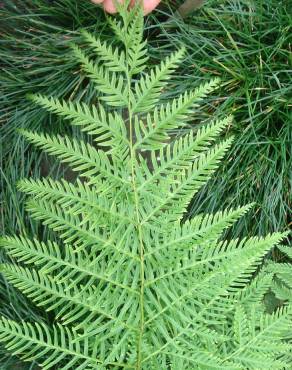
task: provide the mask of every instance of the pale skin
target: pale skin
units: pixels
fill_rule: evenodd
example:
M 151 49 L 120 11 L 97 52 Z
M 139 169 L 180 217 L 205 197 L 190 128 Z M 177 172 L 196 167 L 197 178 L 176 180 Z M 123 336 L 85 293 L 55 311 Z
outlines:
M 112 14 L 116 13 L 115 0 L 90 0 L 94 3 L 97 4 L 101 4 L 105 11 Z M 143 3 L 143 8 L 145 16 L 147 14 L 148 14 L 157 7 L 161 0 L 138 0 Z M 136 0 L 131 0 L 130 6 L 132 6 L 135 4 Z M 125 0 L 117 0 L 121 3 L 125 2 L 123 1 Z

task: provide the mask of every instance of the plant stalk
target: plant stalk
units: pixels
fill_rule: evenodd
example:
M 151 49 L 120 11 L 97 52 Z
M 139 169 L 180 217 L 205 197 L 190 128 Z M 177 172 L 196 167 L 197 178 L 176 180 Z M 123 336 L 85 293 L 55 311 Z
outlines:
M 174 15 L 183 19 L 185 18 L 194 11 L 202 6 L 204 2 L 204 0 L 186 0 L 176 11 Z

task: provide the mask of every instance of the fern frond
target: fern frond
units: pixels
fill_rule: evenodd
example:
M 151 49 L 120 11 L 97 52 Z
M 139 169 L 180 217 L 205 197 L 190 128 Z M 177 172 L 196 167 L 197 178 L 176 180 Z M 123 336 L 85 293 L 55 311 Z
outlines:
M 21 180 L 18 184 L 19 190 L 32 196 L 36 199 L 39 199 L 44 202 L 54 202 L 62 207 L 66 212 L 76 216 L 87 213 L 91 215 L 94 215 L 100 219 L 106 217 L 107 221 L 118 219 L 127 223 L 136 223 L 127 215 L 131 214 L 131 210 L 124 204 L 118 206 L 115 204 L 102 194 L 102 189 L 94 189 L 86 184 L 77 179 L 77 185 L 73 185 L 65 180 L 64 179 L 60 182 L 49 179 L 36 180 L 30 179 Z
M 166 60 L 161 62 L 161 65 L 155 67 L 146 75 L 141 77 L 140 81 L 136 82 L 134 88 L 134 94 L 132 98 L 131 105 L 131 109 L 133 113 L 145 112 L 149 111 L 154 108 L 158 101 L 162 90 L 167 83 L 170 77 L 171 73 L 173 73 L 182 59 L 185 52 L 184 47 L 174 53 L 170 56 L 166 58 Z
M 278 300 L 292 302 L 292 279 L 291 277 L 292 267 L 290 263 L 270 263 L 268 266 L 268 271 L 274 274 L 276 278 L 273 282 L 272 286 L 272 290 Z M 282 246 L 277 246 L 281 251 L 289 256 L 290 251 L 287 249 L 290 247 Z
M 289 246 L 285 246 L 283 245 L 278 247 L 282 253 L 283 252 L 286 255 L 291 259 L 292 259 L 292 251 L 290 247 Z
M 191 368 L 194 366 L 199 366 L 200 369 L 225 370 L 233 370 L 242 369 L 238 364 L 231 362 L 231 361 L 222 365 L 222 360 L 219 356 L 215 356 L 213 352 L 211 351 L 204 350 L 204 348 L 197 348 L 195 351 L 192 347 L 191 349 L 184 345 L 184 343 L 180 346 L 183 350 L 175 352 L 167 351 L 163 351 L 163 354 L 170 358 L 174 361 L 178 358 L 182 360 L 181 364 L 183 364 L 182 367 L 176 365 L 175 369 L 185 368 L 183 367 L 187 365 L 187 368 Z
M 292 300 L 291 288 L 289 287 L 288 287 L 282 283 L 277 282 L 279 283 L 274 282 L 271 287 L 271 289 L 277 299 L 281 301 L 287 302 L 291 302 Z
M 82 34 L 86 41 L 93 47 L 95 52 L 100 58 L 103 63 L 103 66 L 108 68 L 112 72 L 127 72 L 127 63 L 125 58 L 125 54 L 123 50 L 121 51 L 118 47 L 114 48 L 110 45 L 108 45 L 104 42 L 102 42 L 87 31 L 83 30 Z
M 128 141 L 126 135 L 126 129 L 122 117 L 116 113 L 112 114 L 111 113 L 107 114 L 102 106 L 99 106 L 98 110 L 93 104 L 91 107 L 83 103 L 74 103 L 70 101 L 68 103 L 63 100 L 60 100 L 52 97 L 48 98 L 41 95 L 29 95 L 29 98 L 35 103 L 41 106 L 51 112 L 57 114 L 65 119 L 70 120 L 72 125 L 81 126 L 81 130 L 90 135 L 94 135 L 94 140 L 101 146 L 109 146 L 117 150 L 125 150 L 124 146 L 128 146 Z
M 56 318 L 61 320 L 64 326 L 76 322 L 79 328 L 88 326 L 88 319 L 98 315 L 99 319 L 103 318 L 107 322 L 112 319 L 112 326 L 118 324 L 130 330 L 137 330 L 137 328 L 133 327 L 122 320 L 121 316 L 115 316 L 116 308 L 113 304 L 116 298 L 122 295 L 125 300 L 133 307 L 137 307 L 137 294 L 125 293 L 125 288 L 122 286 L 116 286 L 113 295 L 113 301 L 105 305 L 102 298 L 105 295 L 104 290 L 109 281 L 101 280 L 94 289 L 96 293 L 95 300 L 92 296 L 93 288 L 85 288 L 76 284 L 68 288 L 65 283 L 57 280 L 48 274 L 44 274 L 33 269 L 30 270 L 10 264 L 1 266 L 1 271 L 8 281 L 25 294 L 38 306 L 45 306 L 47 311 L 58 310 Z M 111 281 L 111 287 L 116 285 Z M 104 330 L 109 329 L 106 325 Z M 85 320 L 86 325 L 82 324 Z
M 167 145 L 166 149 L 160 149 L 159 154 L 151 151 L 151 164 L 153 168 L 152 172 L 145 172 L 146 180 L 144 177 L 142 184 L 138 187 L 138 191 L 145 191 L 157 183 L 158 180 L 162 180 L 167 174 L 175 176 L 177 170 L 183 169 L 189 167 L 190 162 L 192 162 L 203 152 L 208 150 L 208 148 L 212 143 L 217 138 L 221 131 L 231 123 L 232 117 L 228 117 L 219 121 L 215 121 L 211 123 L 206 127 L 201 127 L 194 138 L 193 130 L 186 135 L 174 141 L 171 145 Z
M 261 305 L 264 299 L 265 294 L 270 290 L 273 284 L 273 280 L 274 274 L 272 273 L 268 273 L 265 271 L 261 271 L 250 284 L 235 294 L 234 298 L 241 302 L 241 305 L 247 310 L 248 310 L 255 305 L 257 306 L 257 310 L 260 310 L 262 306 L 262 312 L 266 309 Z
M 146 40 L 143 41 L 143 18 L 140 16 L 135 16 L 133 20 L 130 24 L 128 30 L 128 38 L 127 43 L 129 72 L 130 76 L 140 73 L 145 69 L 146 63 L 148 59 L 147 50 L 146 46 L 148 45 Z M 136 11 L 141 11 L 141 9 L 136 9 Z
M 215 259 L 221 254 L 212 256 L 214 262 L 213 264 L 206 260 L 206 266 L 199 271 L 194 265 L 199 266 L 202 260 L 199 256 L 192 266 L 186 262 L 186 265 L 181 267 L 175 271 L 171 270 L 157 278 L 147 285 L 146 293 L 147 301 L 147 307 L 146 311 L 149 315 L 146 323 L 151 325 L 151 329 L 155 324 L 155 332 L 159 333 L 158 336 L 162 336 L 161 330 L 164 329 L 168 334 L 167 325 L 171 325 L 171 319 L 176 312 L 176 324 L 183 322 L 181 325 L 181 330 L 174 335 L 169 333 L 170 338 L 166 339 L 164 344 L 153 349 L 153 354 L 148 357 L 156 356 L 167 348 L 171 352 L 177 353 L 178 349 L 175 343 L 179 343 L 184 337 L 188 344 L 187 338 L 194 321 L 202 320 L 202 325 L 212 325 L 213 322 L 218 325 L 218 318 L 221 327 L 228 317 L 223 314 L 234 308 L 228 298 L 224 303 L 224 299 L 230 286 L 238 285 L 242 276 L 250 278 L 266 253 L 274 242 L 279 242 L 286 235 L 280 234 L 264 239 L 254 240 L 247 240 L 246 243 L 235 241 L 229 244 L 223 243 L 221 249 L 224 247 L 222 251 L 222 261 L 218 264 Z M 159 303 L 153 304 L 154 297 L 159 297 Z M 196 330 L 192 335 L 200 335 Z M 224 254 L 229 255 L 226 260 Z M 195 344 L 192 349 L 195 353 Z M 184 311 L 179 310 L 184 306 Z M 234 264 L 229 263 L 232 260 Z M 165 280 L 170 279 L 167 283 Z
M 139 3 L 135 3 L 134 7 L 129 11 L 125 14 L 123 9 L 119 9 L 122 16 L 123 20 L 122 22 L 118 21 L 115 19 L 109 19 L 109 22 L 113 30 L 117 37 L 124 45 L 127 51 L 127 55 L 126 64 L 127 62 L 129 76 L 137 74 L 141 72 L 145 69 L 148 58 L 146 46 L 147 46 L 146 40 L 143 40 L 143 18 L 142 11 L 140 7 Z M 118 9 L 120 4 L 117 4 Z
M 146 251 L 145 256 L 146 257 L 163 253 L 164 249 L 169 256 L 169 250 L 173 248 L 177 250 L 180 246 L 183 251 L 195 248 L 196 245 L 200 245 L 205 241 L 207 245 L 211 241 L 217 240 L 224 230 L 232 225 L 247 212 L 250 210 L 253 204 L 242 207 L 240 207 L 234 210 L 227 210 L 223 212 L 219 212 L 214 214 L 201 215 L 197 216 L 192 219 L 187 221 L 182 225 L 178 224 L 173 226 L 169 233 L 163 236 L 159 241 L 157 245 L 156 244 L 150 249 Z
M 137 281 L 133 280 L 129 277 L 127 282 L 122 283 L 109 277 L 105 274 L 101 273 L 100 269 L 100 265 L 90 258 L 84 251 L 72 254 L 67 245 L 62 250 L 57 243 L 49 241 L 42 243 L 35 239 L 31 240 L 23 237 L 7 237 L 0 240 L 0 245 L 5 248 L 8 254 L 19 262 L 24 263 L 28 265 L 32 264 L 37 267 L 39 272 L 44 275 L 55 273 L 55 280 L 61 283 L 67 283 L 74 278 L 74 283 L 78 284 L 83 281 L 86 281 L 88 286 L 88 281 L 103 282 L 114 287 L 118 287 L 127 291 L 134 295 L 138 295 L 137 285 Z
M 261 315 L 257 322 L 253 322 L 253 326 L 249 334 L 236 347 L 234 352 L 230 354 L 227 358 L 243 364 L 243 366 L 256 368 L 258 366 L 262 368 L 270 363 L 274 364 L 277 368 L 281 368 L 287 364 L 281 362 L 274 359 L 275 354 L 283 352 L 283 344 L 280 340 L 285 338 L 287 331 L 291 326 L 291 308 L 284 307 L 278 309 L 276 312 L 270 315 L 266 314 Z M 263 340 L 267 346 L 264 348 L 260 346 L 258 354 L 256 351 L 258 346 Z M 260 363 L 260 361 L 264 359 L 263 351 L 269 360 L 265 363 Z M 242 320 L 242 315 L 240 315 L 240 319 Z M 258 355 L 258 362 L 257 360 L 256 355 Z M 274 353 L 274 357 L 270 355 Z M 287 346 L 291 349 L 291 346 Z
M 206 248 L 199 250 L 195 249 L 192 255 L 190 257 L 187 249 L 186 254 L 189 258 L 182 259 L 176 270 L 166 267 L 166 271 L 151 279 L 149 279 L 146 285 L 152 285 L 159 280 L 174 276 L 176 277 L 181 274 L 203 264 L 211 264 L 216 261 L 228 258 L 231 260 L 233 258 L 237 255 L 247 256 L 250 262 L 250 266 L 254 267 L 254 264 L 260 263 L 263 256 L 270 250 L 272 246 L 277 245 L 287 234 L 274 234 L 266 238 L 251 238 L 245 241 L 238 242 L 238 240 L 220 243 L 217 243 L 216 248 Z M 238 266 L 230 268 L 234 269 L 238 269 Z M 258 250 L 258 256 L 256 253 Z
M 46 358 L 42 363 L 42 369 L 49 369 L 53 367 L 57 364 L 63 361 L 62 370 L 66 370 L 73 369 L 80 370 L 88 368 L 95 369 L 102 369 L 101 365 L 104 365 L 104 362 L 96 357 L 96 350 L 90 349 L 88 340 L 74 342 L 75 333 L 68 328 L 60 325 L 54 326 L 51 333 L 50 328 L 43 323 L 37 323 L 31 324 L 24 321 L 20 324 L 2 317 L 0 328 L 0 339 L 5 343 L 7 348 L 14 354 L 19 355 L 23 360 L 28 361 L 33 358 L 37 360 L 41 358 Z M 126 365 L 119 363 L 109 363 L 108 366 L 115 366 L 126 367 Z M 22 352 L 24 348 L 29 348 L 26 353 Z
M 22 134 L 32 143 L 46 152 L 50 155 L 56 156 L 64 163 L 68 163 L 73 171 L 79 171 L 81 176 L 88 178 L 91 184 L 102 185 L 104 179 L 110 180 L 110 184 L 114 186 L 122 184 L 124 185 L 129 184 L 128 180 L 124 179 L 122 174 L 116 167 L 112 167 L 106 153 L 102 151 L 98 151 L 91 145 L 82 141 L 78 141 L 65 136 L 52 136 L 21 130 Z
M 31 217 L 56 232 L 57 241 L 44 241 L 22 236 L 5 236 L 0 241 L 0 245 L 14 262 L 1 265 L 0 269 L 6 279 L 41 308 L 49 311 L 54 324 L 15 322 L 2 318 L 0 322 L 0 339 L 10 351 L 28 361 L 34 361 L 44 369 L 81 370 L 129 369 L 142 370 L 171 369 L 237 369 L 245 370 L 288 369 L 291 362 L 291 263 L 264 263 L 265 256 L 286 237 L 288 233 L 275 233 L 267 236 L 225 240 L 223 233 L 250 209 L 251 205 L 209 214 L 200 214 L 188 220 L 185 214 L 192 197 L 210 178 L 231 144 L 232 138 L 219 143 L 220 133 L 230 125 L 231 119 L 215 120 L 195 131 L 188 126 L 189 132 L 171 142 L 171 130 L 185 126 L 198 103 L 219 84 L 216 79 L 163 105 L 158 105 L 161 94 L 183 55 L 183 49 L 174 53 L 158 66 L 145 74 L 146 44 L 143 40 L 143 18 L 139 2 L 128 12 L 129 0 L 117 5 L 122 19 L 110 21 L 118 39 L 114 46 L 104 43 L 84 31 L 83 35 L 97 55 L 98 64 L 86 56 L 77 46 L 74 51 L 85 70 L 101 95 L 100 101 L 118 110 L 109 112 L 99 104 L 95 106 L 36 95 L 31 98 L 37 104 L 69 121 L 96 141 L 92 144 L 66 136 L 52 136 L 35 132 L 21 131 L 28 141 L 77 171 L 78 179 L 72 183 L 64 180 L 58 181 L 48 178 L 19 181 L 18 189 L 28 195 L 27 208 Z M 273 296 L 276 302 L 272 310 L 267 304 L 268 296 Z M 281 251 L 291 258 L 288 248 L 278 246 Z
M 69 214 L 64 215 L 63 210 L 57 204 L 48 204 L 47 202 L 35 201 L 32 200 L 27 202 L 26 208 L 28 212 L 30 212 L 32 218 L 39 221 L 53 230 L 58 232 L 59 237 L 66 243 L 72 243 L 80 248 L 96 245 L 98 243 L 102 245 L 106 242 L 106 239 L 100 235 L 100 231 L 97 235 L 96 233 L 99 229 L 97 224 L 94 229 L 92 224 L 90 229 L 87 223 L 83 221 L 81 225 L 80 217 Z
M 177 315 L 176 322 L 182 322 L 182 330 L 178 333 L 178 337 L 182 337 L 188 333 L 188 329 L 193 323 L 193 319 L 197 322 L 201 320 L 204 327 L 207 325 L 217 325 L 221 326 L 227 319 L 228 312 L 234 308 L 227 292 L 230 286 L 237 284 L 239 276 L 244 275 L 250 277 L 266 252 L 269 244 L 275 240 L 259 240 L 256 250 L 253 250 L 252 241 L 249 241 L 249 251 L 242 249 L 246 244 L 235 242 L 231 243 L 226 251 L 222 251 L 220 263 L 216 260 L 218 256 L 213 256 L 213 262 L 206 260 L 200 268 L 200 256 L 194 263 L 196 266 L 187 265 L 187 261 L 181 261 L 186 264 L 175 271 L 172 271 L 159 277 L 160 282 L 154 282 L 147 288 L 146 292 L 148 299 L 147 309 L 148 319 L 145 323 L 153 325 L 157 322 L 158 327 L 162 325 L 167 325 L 168 317 L 172 318 L 175 311 Z M 160 303 L 155 305 L 152 303 L 155 297 L 159 297 Z M 184 311 L 178 314 L 179 307 L 184 307 Z M 193 335 L 200 336 L 200 331 L 195 331 Z M 253 253 L 254 259 L 249 259 Z M 229 262 L 234 260 L 234 265 Z M 239 304 L 234 300 L 234 305 Z M 163 279 L 171 279 L 167 282 Z M 224 265 L 224 272 L 221 271 Z M 169 288 L 165 291 L 166 286 Z M 167 345 L 171 345 L 170 341 Z
M 92 247 L 96 251 L 106 248 L 111 248 L 121 253 L 122 249 L 116 247 L 118 235 L 126 228 L 124 220 L 116 227 L 109 237 L 108 236 L 109 231 L 105 228 L 106 224 L 101 224 L 97 218 L 91 217 L 85 217 L 83 220 L 78 216 L 68 213 L 64 213 L 62 209 L 59 205 L 39 200 L 37 201 L 31 200 L 27 202 L 27 209 L 33 219 L 40 221 L 51 229 L 58 232 L 59 237 L 66 243 L 70 243 L 74 245 L 77 250 Z
M 268 266 L 268 271 L 274 274 L 277 278 L 273 281 L 272 290 L 273 292 L 278 299 L 282 301 L 292 301 L 292 279 L 291 277 L 292 267 L 290 263 L 270 263 Z M 284 253 L 289 254 L 288 247 L 284 246 L 277 247 Z
M 234 324 L 234 334 L 236 342 L 240 346 L 245 344 L 248 340 L 248 338 L 250 334 L 249 325 L 247 315 L 243 307 L 239 305 L 239 306 L 236 307 L 235 312 L 233 326 Z
M 28 264 L 33 264 L 36 266 L 43 266 L 45 272 L 49 273 L 59 268 L 58 263 L 62 258 L 62 254 L 60 248 L 55 242 L 47 241 L 47 244 L 46 244 L 35 239 L 31 240 L 22 236 L 18 237 L 17 236 L 11 237 L 6 236 L 0 239 L 0 246 L 5 249 L 6 253 L 10 256 L 15 258 L 17 262 Z M 72 255 L 72 259 L 75 259 L 76 255 Z M 64 252 L 69 251 L 66 248 Z M 66 254 L 65 259 L 68 258 Z
M 142 220 L 143 224 L 163 213 L 168 220 L 176 221 L 181 219 L 191 199 L 194 195 L 209 179 L 211 175 L 217 168 L 221 160 L 231 145 L 232 141 L 232 138 L 227 140 L 221 144 L 214 147 L 205 154 L 201 155 L 197 160 L 187 168 L 180 171 L 175 178 L 171 181 L 172 178 L 166 179 L 170 188 L 168 193 L 163 195 L 159 203 L 156 199 L 156 205 L 148 215 Z M 165 210 L 169 211 L 166 217 Z
M 99 92 L 100 92 L 106 95 L 99 98 L 106 102 L 109 106 L 120 107 L 126 107 L 128 103 L 125 91 L 125 85 L 123 76 L 121 75 L 118 76 L 117 73 L 113 72 L 110 74 L 105 68 L 96 66 L 77 46 L 72 47 L 74 56 L 78 60 L 89 77 L 95 84 Z
M 182 127 L 196 105 L 205 97 L 217 87 L 220 81 L 220 80 L 216 78 L 203 85 L 191 92 L 186 92 L 179 97 L 171 102 L 154 109 L 153 116 L 148 114 L 146 118 L 146 124 L 142 121 L 136 122 L 135 129 L 137 140 L 135 144 L 135 148 L 146 149 L 152 149 L 152 150 L 161 148 L 161 146 L 165 146 L 169 138 L 169 130 Z

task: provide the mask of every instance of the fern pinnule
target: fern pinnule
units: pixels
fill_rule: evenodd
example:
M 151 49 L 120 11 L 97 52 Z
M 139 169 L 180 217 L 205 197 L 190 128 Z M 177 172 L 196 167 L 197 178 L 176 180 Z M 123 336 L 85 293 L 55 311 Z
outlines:
M 109 71 L 116 72 L 127 72 L 127 64 L 125 60 L 125 52 L 118 47 L 114 48 L 110 45 L 108 45 L 104 42 L 102 42 L 98 39 L 97 39 L 92 35 L 88 32 L 84 30 L 82 34 L 84 38 L 93 48 L 96 53 L 100 58 L 104 66 L 106 66 Z
M 92 61 L 82 52 L 80 48 L 76 46 L 72 46 L 73 54 L 76 59 L 81 63 L 83 68 L 90 78 L 94 83 L 98 91 L 105 95 L 100 98 L 103 100 L 110 106 L 119 107 L 126 107 L 128 102 L 126 96 L 124 78 L 122 75 L 118 75 L 114 71 L 111 75 L 108 70 L 103 67 L 98 66 Z
M 155 108 L 155 107 L 158 102 L 163 88 L 167 83 L 170 78 L 171 74 L 177 69 L 179 63 L 182 59 L 185 52 L 184 47 L 175 52 L 170 56 L 166 58 L 167 59 L 158 66 L 154 67 L 149 73 L 144 76 L 142 76 L 140 80 L 135 83 L 134 88 L 134 93 L 131 100 L 131 109 L 133 113 L 142 112 L 148 112 Z
M 146 126 L 142 120 L 136 123 L 135 130 L 137 140 L 135 144 L 135 148 L 154 150 L 166 145 L 170 130 L 185 126 L 185 121 L 189 118 L 190 114 L 201 100 L 214 90 L 218 86 L 220 79 L 215 78 L 192 92 L 186 92 L 170 103 L 169 102 L 164 105 L 160 106 L 154 108 L 153 114 L 148 114 L 146 118 L 147 124 Z
M 101 105 L 97 109 L 95 105 L 89 106 L 83 103 L 75 103 L 53 98 L 53 97 L 48 98 L 44 96 L 34 94 L 36 95 L 28 95 L 28 98 L 45 109 L 62 117 L 67 120 L 73 125 L 79 126 L 81 130 L 89 135 L 93 135 L 95 140 L 99 146 L 108 146 L 114 149 L 123 150 L 122 144 L 129 144 L 126 135 L 126 128 L 123 120 L 117 112 L 111 113 L 107 113 Z

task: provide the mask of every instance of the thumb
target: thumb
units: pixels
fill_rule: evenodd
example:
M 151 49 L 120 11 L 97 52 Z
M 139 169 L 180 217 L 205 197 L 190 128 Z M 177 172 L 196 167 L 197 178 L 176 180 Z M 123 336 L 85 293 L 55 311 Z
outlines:
M 161 0 L 131 0 L 131 6 L 135 6 L 133 5 L 138 1 L 141 3 L 143 3 L 143 7 L 144 15 L 146 15 L 150 13 L 150 12 L 154 10 L 161 1 Z

